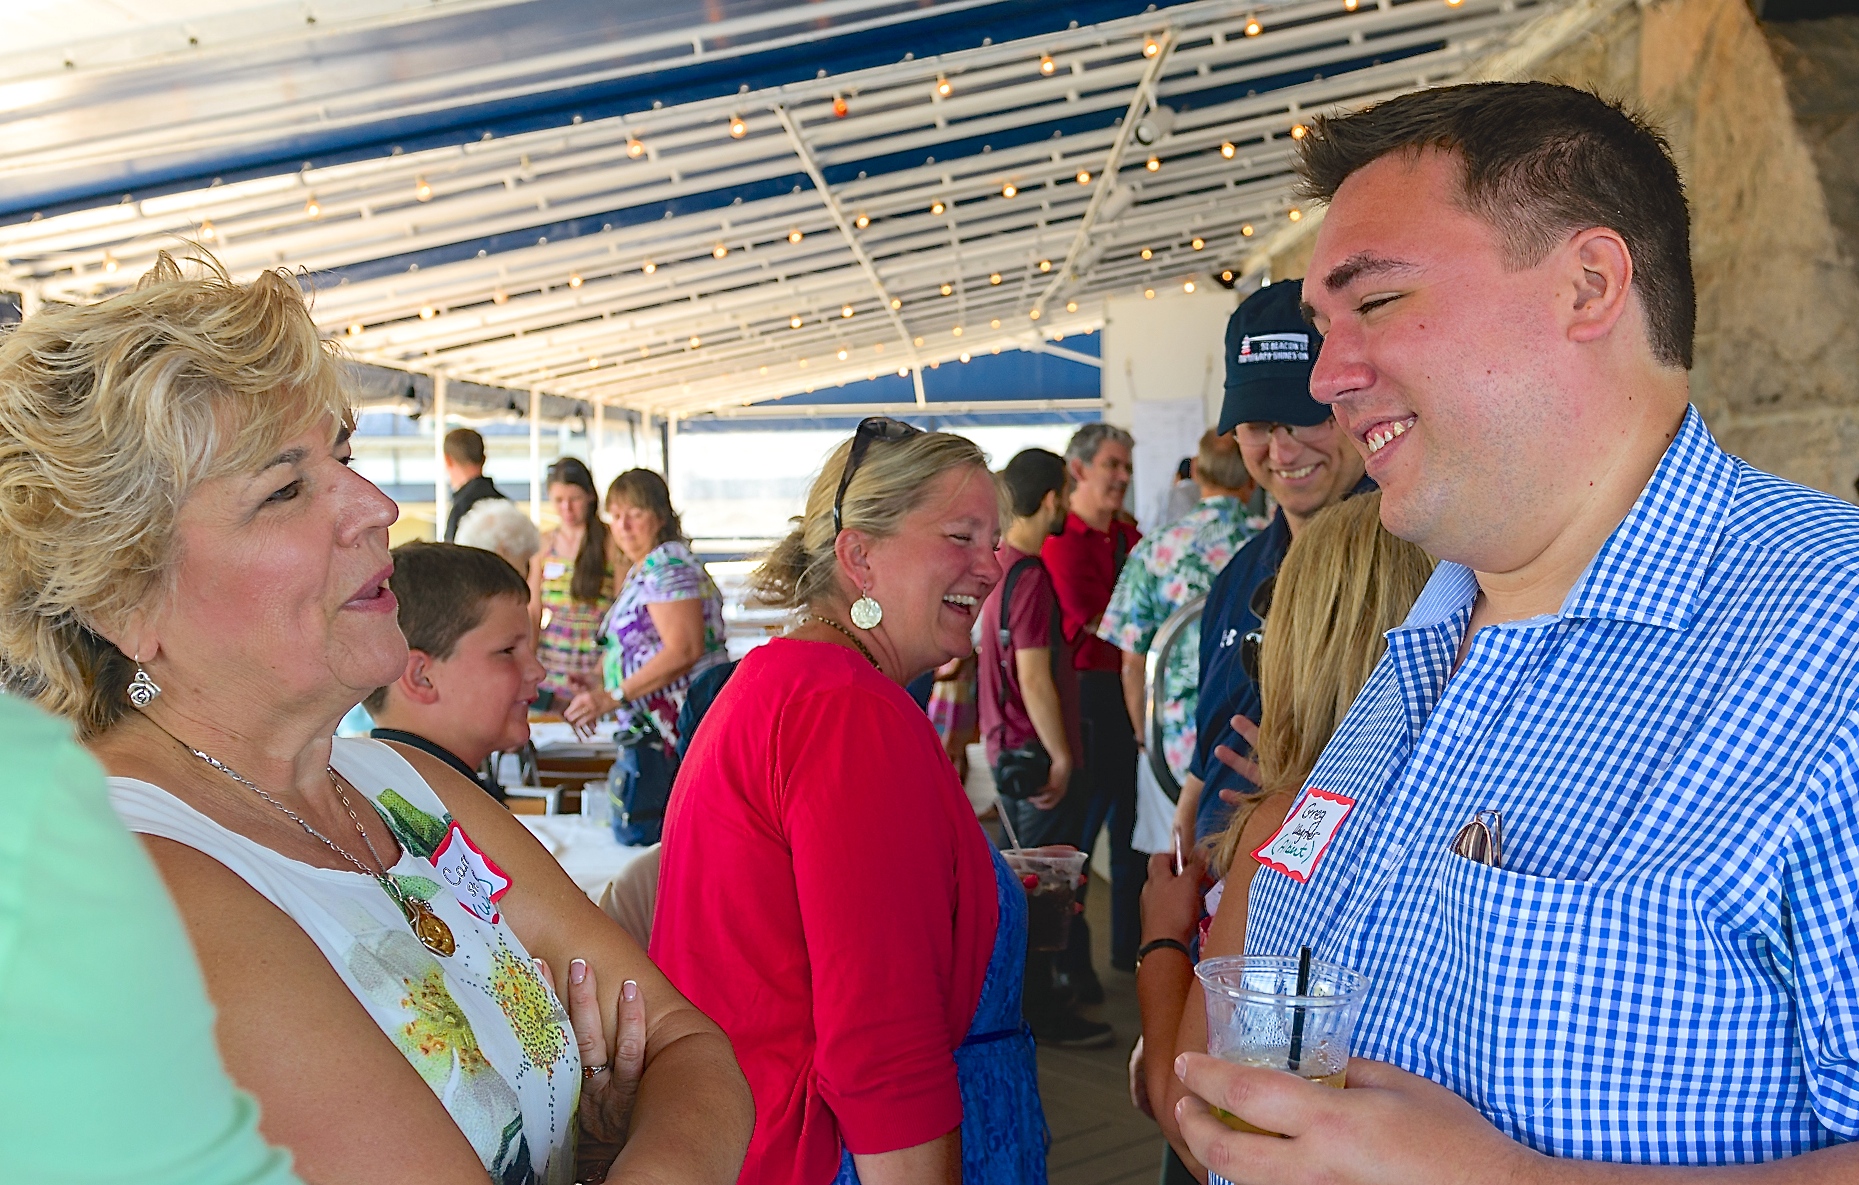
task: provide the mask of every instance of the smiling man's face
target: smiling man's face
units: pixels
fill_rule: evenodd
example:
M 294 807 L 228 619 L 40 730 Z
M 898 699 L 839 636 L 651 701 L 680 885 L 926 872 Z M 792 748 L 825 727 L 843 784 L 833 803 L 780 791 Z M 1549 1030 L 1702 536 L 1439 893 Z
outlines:
M 1587 430 L 1580 402 L 1561 397 L 1551 374 L 1564 343 L 1550 310 L 1556 291 L 1549 268 L 1509 266 L 1493 227 L 1462 207 L 1459 161 L 1441 150 L 1385 156 L 1353 173 L 1339 188 L 1318 235 L 1302 299 L 1325 340 L 1312 375 L 1312 395 L 1330 408 L 1383 491 L 1383 521 L 1392 532 L 1441 557 L 1496 571 L 1530 539 L 1529 520 L 1538 495 L 1557 486 L 1558 473 Z

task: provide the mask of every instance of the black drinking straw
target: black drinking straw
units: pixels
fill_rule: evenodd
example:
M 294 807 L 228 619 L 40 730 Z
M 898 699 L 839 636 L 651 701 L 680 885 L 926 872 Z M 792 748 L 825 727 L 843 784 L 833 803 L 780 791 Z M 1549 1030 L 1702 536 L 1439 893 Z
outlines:
M 1293 1072 L 1300 1070 L 1305 1009 L 1301 1004 L 1294 1006 L 1288 1061 L 1288 1069 Z M 1297 982 L 1295 992 L 1296 997 L 1302 998 L 1308 993 L 1311 961 L 1311 948 L 1307 945 L 1300 948 Z

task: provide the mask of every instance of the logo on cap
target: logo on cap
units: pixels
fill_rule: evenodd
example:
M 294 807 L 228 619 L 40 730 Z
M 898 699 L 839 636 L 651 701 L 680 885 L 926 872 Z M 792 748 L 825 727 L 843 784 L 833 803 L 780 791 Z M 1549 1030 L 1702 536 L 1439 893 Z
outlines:
M 1276 362 L 1310 362 L 1309 335 L 1305 333 L 1290 332 L 1242 336 L 1236 361 L 1243 363 Z

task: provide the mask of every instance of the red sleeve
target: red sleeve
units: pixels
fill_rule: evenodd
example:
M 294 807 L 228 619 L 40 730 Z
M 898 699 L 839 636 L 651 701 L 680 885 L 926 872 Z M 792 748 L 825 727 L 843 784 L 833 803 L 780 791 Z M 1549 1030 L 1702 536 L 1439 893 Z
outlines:
M 1086 622 L 1100 614 L 1108 604 L 1111 588 L 1093 569 L 1099 566 L 1088 535 L 1067 530 L 1064 534 L 1049 537 L 1043 544 L 1041 554 L 1060 604 L 1063 638 L 1075 645 Z
M 1015 650 L 1048 648 L 1051 644 L 1052 582 L 1041 565 L 1035 563 L 1022 570 L 1013 590 L 1012 603 L 1009 607 L 1008 627 Z
M 941 803 L 948 763 L 925 717 L 906 719 L 897 707 L 868 692 L 844 689 L 795 699 L 781 714 L 775 756 L 805 941 L 813 976 L 816 1080 L 850 1150 L 871 1155 L 925 1143 L 959 1126 L 963 1115 L 949 1022 L 958 886 L 951 822 Z

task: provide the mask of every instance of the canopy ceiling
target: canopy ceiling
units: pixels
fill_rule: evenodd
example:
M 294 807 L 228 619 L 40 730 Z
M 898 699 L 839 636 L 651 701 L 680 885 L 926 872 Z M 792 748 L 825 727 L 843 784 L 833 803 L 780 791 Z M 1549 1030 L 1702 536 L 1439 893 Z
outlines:
M 1570 6 L 1563 0 L 1209 0 L 1158 7 L 1110 0 L 1056 6 L 1031 0 L 661 0 L 647 11 L 590 0 L 368 0 L 260 5 L 223 0 L 145 0 L 105 38 L 63 40 L 42 0 L 24 0 L 22 43 L 0 58 L 0 286 L 36 302 L 96 300 L 131 283 L 160 251 L 198 240 L 237 275 L 279 265 L 304 273 L 319 324 L 363 363 L 684 418 L 890 373 L 915 380 L 924 366 L 1098 329 L 1104 294 L 1231 280 L 1260 241 L 1298 217 L 1288 157 L 1309 116 L 1460 76 Z

